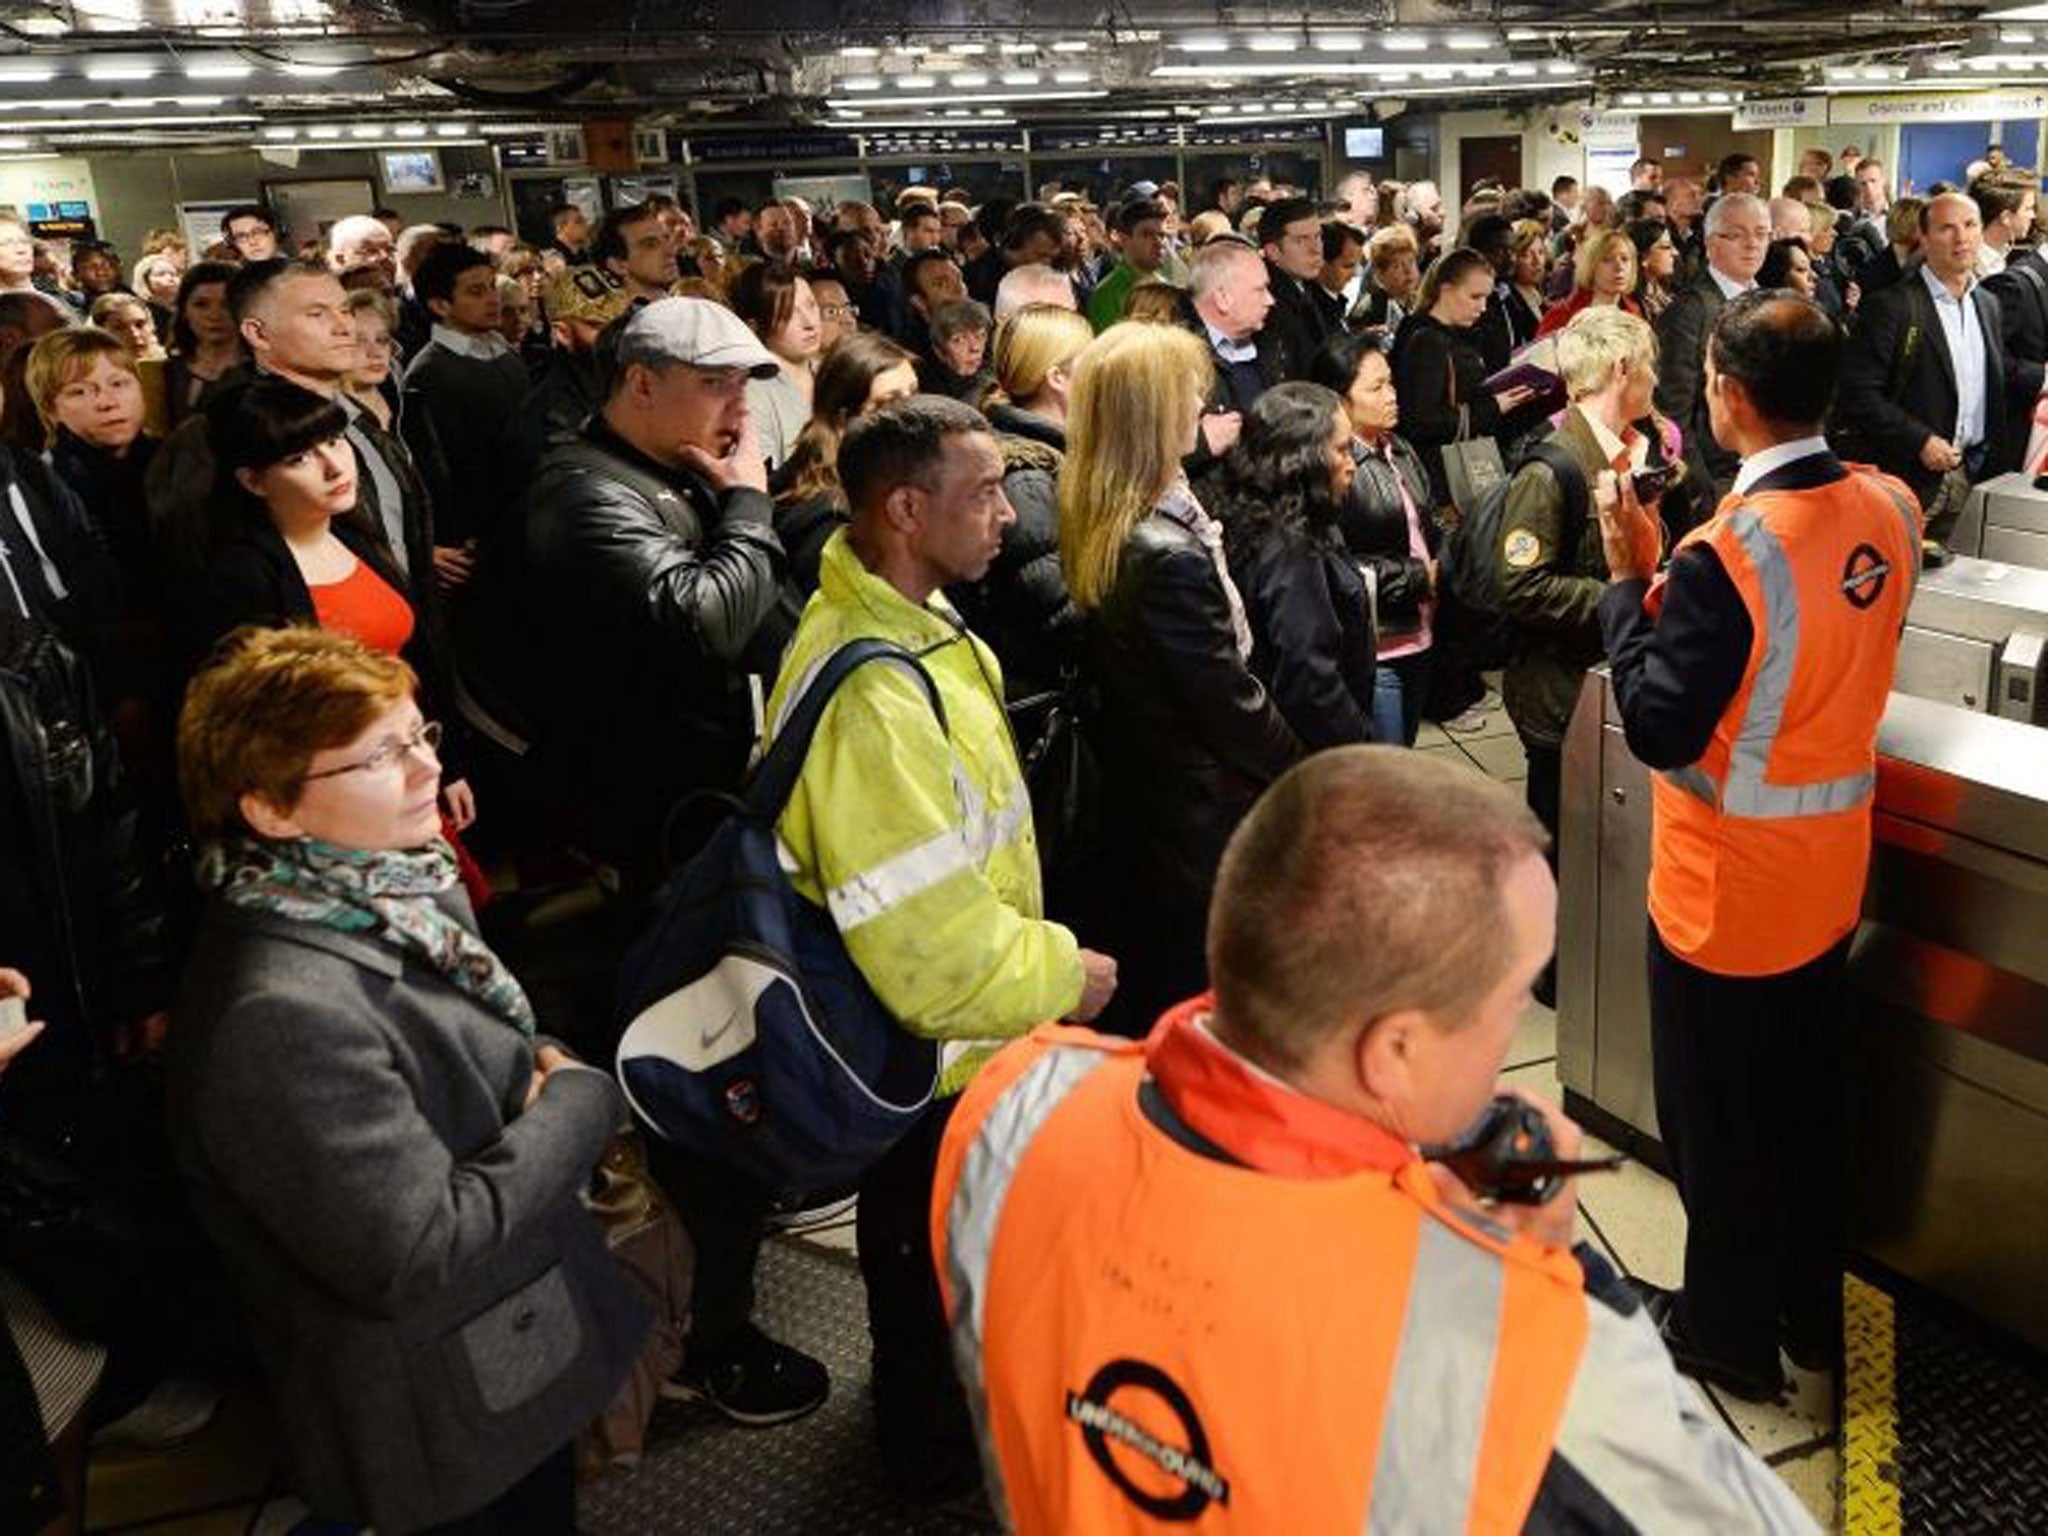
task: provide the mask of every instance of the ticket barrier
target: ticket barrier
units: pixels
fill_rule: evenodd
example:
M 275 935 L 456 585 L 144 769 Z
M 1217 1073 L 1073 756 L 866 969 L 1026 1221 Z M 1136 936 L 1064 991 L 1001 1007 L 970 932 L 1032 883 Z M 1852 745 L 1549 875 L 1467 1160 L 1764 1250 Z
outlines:
M 1881 732 L 1872 876 L 1850 963 L 1851 1233 L 1860 1250 L 2010 1331 L 2048 1348 L 2048 1226 L 2038 1215 L 2048 1204 L 2048 731 L 2040 728 L 2042 637 L 2048 627 L 2048 573 L 2011 569 L 2005 578 L 1963 558 L 1922 581 Z M 1557 1050 L 1568 1109 L 1600 1134 L 1657 1162 L 1645 954 L 1650 825 L 1649 772 L 1629 752 L 1604 669 L 1589 675 L 1564 744 Z

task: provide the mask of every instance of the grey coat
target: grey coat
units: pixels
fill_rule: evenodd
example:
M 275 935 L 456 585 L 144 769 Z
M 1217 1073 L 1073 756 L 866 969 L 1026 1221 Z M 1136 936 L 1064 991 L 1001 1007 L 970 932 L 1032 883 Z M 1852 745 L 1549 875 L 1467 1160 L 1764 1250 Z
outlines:
M 534 1064 L 530 1043 L 419 960 L 366 937 L 216 904 L 192 961 L 169 1052 L 175 1152 L 196 1211 L 250 1310 L 255 1347 L 273 1397 L 295 1491 L 325 1517 L 371 1523 L 387 1536 L 475 1512 L 558 1449 L 611 1401 L 646 1327 L 579 1195 L 624 1112 L 615 1084 L 599 1070 L 556 1072 L 530 1111 L 521 1112 Z M 466 901 L 451 893 L 449 907 L 473 927 Z

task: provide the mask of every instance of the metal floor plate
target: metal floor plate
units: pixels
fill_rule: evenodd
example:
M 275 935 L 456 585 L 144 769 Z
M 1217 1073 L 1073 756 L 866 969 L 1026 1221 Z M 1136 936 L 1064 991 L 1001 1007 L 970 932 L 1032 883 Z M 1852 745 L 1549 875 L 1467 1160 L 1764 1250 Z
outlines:
M 832 1395 L 821 1409 L 794 1424 L 760 1431 L 733 1426 L 701 1404 L 662 1403 L 650 1426 L 646 1452 L 637 1470 L 609 1474 L 582 1489 L 578 1504 L 582 1536 L 656 1536 L 668 1532 L 713 1536 L 980 1536 L 996 1528 L 952 1507 L 922 1510 L 907 1506 L 887 1489 L 878 1475 L 868 1399 L 870 1345 L 862 1280 L 852 1258 L 792 1239 L 771 1239 L 763 1245 L 757 1277 L 757 1320 L 768 1333 L 819 1358 L 832 1376 Z
M 1845 1284 L 1848 1376 L 1844 1418 L 1843 1527 L 1850 1536 L 1889 1536 L 1893 1532 L 1963 1536 L 2048 1530 L 2048 1363 L 2033 1351 L 1903 1287 L 1892 1291 L 1853 1276 Z

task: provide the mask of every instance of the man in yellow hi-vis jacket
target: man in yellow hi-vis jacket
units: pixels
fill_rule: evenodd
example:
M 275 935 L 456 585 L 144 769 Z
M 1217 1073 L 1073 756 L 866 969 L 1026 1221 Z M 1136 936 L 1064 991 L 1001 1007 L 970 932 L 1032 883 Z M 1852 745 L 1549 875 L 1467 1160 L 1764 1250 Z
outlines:
M 778 829 L 795 889 L 830 912 L 864 978 L 904 1029 L 941 1042 L 941 1088 L 926 1119 L 862 1178 L 857 1239 L 873 1338 L 873 1397 L 885 1470 L 908 1496 L 942 1496 L 972 1487 L 980 1476 L 972 1429 L 950 1356 L 930 1249 L 928 1213 L 938 1143 L 959 1091 L 997 1044 L 1049 1019 L 1093 1019 L 1115 990 L 1116 964 L 1044 917 L 1030 802 L 1005 716 L 999 663 L 939 594 L 945 584 L 981 577 L 1014 516 L 1002 492 L 1003 458 L 984 417 L 953 400 L 922 396 L 890 405 L 850 427 L 837 461 L 853 521 L 825 546 L 818 592 L 807 607 L 769 704 L 769 740 L 829 655 L 853 639 L 884 638 L 915 654 L 935 684 L 947 718 L 942 726 L 921 683 L 907 668 L 881 663 L 857 669 L 828 704 Z

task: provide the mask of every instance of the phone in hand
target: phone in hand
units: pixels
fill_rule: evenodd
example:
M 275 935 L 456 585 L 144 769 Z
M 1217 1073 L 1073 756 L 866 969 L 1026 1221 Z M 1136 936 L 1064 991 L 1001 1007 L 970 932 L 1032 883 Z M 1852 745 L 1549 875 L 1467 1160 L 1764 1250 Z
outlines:
M 4 1040 L 27 1028 L 28 1020 L 26 999 L 18 996 L 0 997 L 0 1040 Z
M 1677 477 L 1677 466 L 1667 463 L 1662 465 L 1648 467 L 1631 475 L 1631 485 L 1634 497 L 1639 505 L 1648 506 L 1660 498 Z

